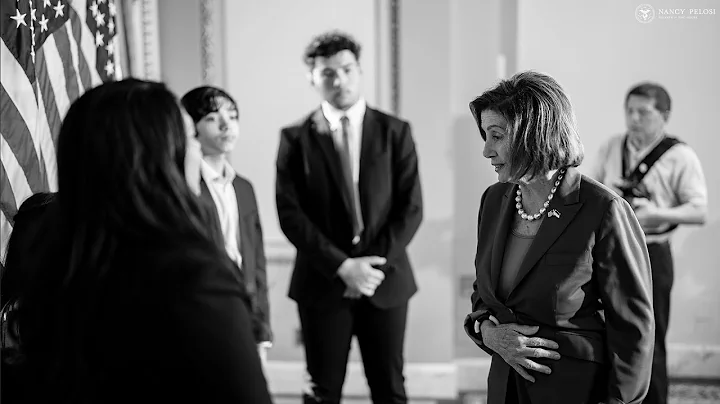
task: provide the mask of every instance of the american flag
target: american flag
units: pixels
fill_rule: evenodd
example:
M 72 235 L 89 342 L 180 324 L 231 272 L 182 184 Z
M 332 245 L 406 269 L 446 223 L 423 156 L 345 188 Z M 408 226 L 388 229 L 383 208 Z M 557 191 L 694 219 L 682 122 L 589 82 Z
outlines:
M 4 258 L 15 214 L 23 201 L 36 192 L 57 191 L 56 164 L 56 145 L 61 122 L 71 103 L 85 91 L 105 81 L 120 79 L 121 75 L 117 45 L 117 4 L 111 0 L 0 0 L 0 102 L 0 267 Z

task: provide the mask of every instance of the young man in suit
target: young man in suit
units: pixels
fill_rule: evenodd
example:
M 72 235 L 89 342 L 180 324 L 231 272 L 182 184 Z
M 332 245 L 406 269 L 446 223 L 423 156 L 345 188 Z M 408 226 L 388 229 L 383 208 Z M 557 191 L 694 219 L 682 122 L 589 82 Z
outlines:
M 336 403 L 340 401 L 352 336 L 357 337 L 373 403 L 406 403 L 403 370 L 404 363 L 403 352 L 408 302 L 417 289 L 406 248 L 422 221 L 422 197 L 415 146 L 408 122 L 369 107 L 359 91 L 362 72 L 359 62 L 360 46 L 349 36 L 339 32 L 328 32 L 315 37 L 306 50 L 304 56 L 310 82 L 322 99 L 321 105 L 299 121 L 282 129 L 277 159 L 276 200 L 280 224 L 284 233 L 297 250 L 289 296 L 297 302 L 310 381 L 304 395 L 305 403 Z
M 239 133 L 239 112 L 235 102 L 231 96 L 219 88 L 204 86 L 189 91 L 182 99 L 183 106 L 195 123 L 196 138 L 200 143 L 203 155 L 201 170 L 200 196 L 214 209 L 220 224 L 227 253 L 237 265 L 250 298 L 253 317 L 253 330 L 262 362 L 266 361 L 266 352 L 272 345 L 272 335 L 269 318 L 269 309 L 266 264 L 262 232 L 257 203 L 252 184 L 246 179 L 236 174 L 226 156 L 234 149 Z

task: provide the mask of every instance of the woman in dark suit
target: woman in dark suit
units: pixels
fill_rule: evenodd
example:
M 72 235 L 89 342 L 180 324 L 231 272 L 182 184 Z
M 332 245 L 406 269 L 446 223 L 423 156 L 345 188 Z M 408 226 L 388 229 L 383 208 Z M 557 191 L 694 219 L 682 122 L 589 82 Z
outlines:
M 478 241 L 475 261 L 476 279 L 473 285 L 472 312 L 465 320 L 465 330 L 474 342 L 492 357 L 488 381 L 488 404 L 508 404 L 641 403 L 647 391 L 652 358 L 654 325 L 651 298 L 650 264 L 642 230 L 629 204 L 623 199 L 575 169 L 583 160 L 583 147 L 579 139 L 573 109 L 561 86 L 552 77 L 534 72 L 523 72 L 503 81 L 471 102 L 470 107 L 485 142 L 483 153 L 497 172 L 498 182 L 487 189 L 482 196 L 478 222 Z
M 196 403 L 271 403 L 254 341 L 247 296 L 232 263 L 222 248 L 218 229 L 198 197 L 200 149 L 192 137 L 187 138 L 185 117 L 177 99 L 163 84 L 130 79 L 101 85 L 84 93 L 68 110 L 58 137 L 58 193 L 33 223 L 23 224 L 43 229 L 42 234 L 23 238 L 11 237 L 7 273 L 16 275 L 12 293 L 17 300 L 17 338 L 24 361 L 11 365 L 21 367 L 22 382 L 9 402 L 44 403 L 116 403 L 139 402 Z M 19 243 L 34 243 L 33 254 Z

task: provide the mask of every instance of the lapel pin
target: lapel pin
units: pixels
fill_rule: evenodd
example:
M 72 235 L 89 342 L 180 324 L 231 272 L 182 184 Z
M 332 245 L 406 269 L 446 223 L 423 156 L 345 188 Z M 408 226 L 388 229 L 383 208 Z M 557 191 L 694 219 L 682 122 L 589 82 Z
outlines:
M 556 209 L 554 209 L 549 212 L 548 213 L 548 217 L 555 217 L 559 219 L 561 215 Z

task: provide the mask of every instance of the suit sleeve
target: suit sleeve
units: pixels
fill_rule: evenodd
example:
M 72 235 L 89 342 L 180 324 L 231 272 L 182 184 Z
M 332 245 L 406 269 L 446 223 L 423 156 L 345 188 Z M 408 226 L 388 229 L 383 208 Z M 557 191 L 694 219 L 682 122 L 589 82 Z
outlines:
M 273 338 L 270 323 L 270 316 L 269 297 L 267 275 L 267 264 L 264 246 L 263 232 L 255 195 L 252 186 L 250 185 L 251 196 L 257 213 L 254 217 L 254 222 L 251 230 L 256 233 L 254 238 L 256 241 L 254 250 L 256 267 L 255 269 L 256 299 L 253 316 L 256 323 L 254 327 L 255 338 L 257 342 L 272 342 Z
M 313 257 L 315 267 L 330 278 L 334 277 L 338 268 L 349 257 L 320 231 L 304 212 L 300 202 L 299 188 L 304 180 L 305 166 L 299 141 L 293 135 L 289 129 L 283 129 L 281 133 L 276 165 L 276 204 L 280 226 L 283 232 L 289 240 L 296 248 Z
M 391 266 L 394 258 L 403 254 L 415 234 L 421 223 L 423 215 L 423 204 L 417 154 L 409 123 L 404 123 L 394 149 L 392 170 L 394 199 L 392 209 L 387 222 L 382 230 L 366 251 L 366 255 L 374 255 L 385 257 Z
M 173 337 L 181 350 L 176 354 L 186 362 L 184 367 L 194 373 L 187 376 L 202 386 L 209 401 L 216 403 L 271 403 L 267 382 L 264 376 L 253 335 L 251 315 L 248 309 L 247 296 L 232 272 L 218 265 L 205 265 L 197 274 L 189 287 L 182 292 L 175 295 L 173 314 L 177 332 Z
M 594 266 L 605 314 L 606 326 L 606 341 L 609 354 L 609 374 L 607 403 L 641 403 L 648 390 L 650 379 L 655 328 L 652 304 L 652 286 L 650 264 L 644 234 L 630 206 L 624 199 L 614 198 L 604 216 L 597 242 L 593 250 Z
M 474 332 L 474 325 L 477 320 L 480 324 L 490 318 L 491 313 L 488 306 L 484 303 L 478 291 L 477 282 L 477 275 L 476 279 L 473 283 L 473 292 L 471 296 L 471 301 L 472 313 L 468 314 L 464 321 L 464 328 L 466 333 L 477 346 L 487 353 L 492 356 L 495 353 L 485 345 L 482 339 L 482 334 Z M 478 269 L 478 258 L 480 246 L 480 233 L 483 207 L 487 191 L 483 193 L 481 200 L 480 208 L 478 216 L 478 241 L 476 249 L 475 266 L 477 272 Z

